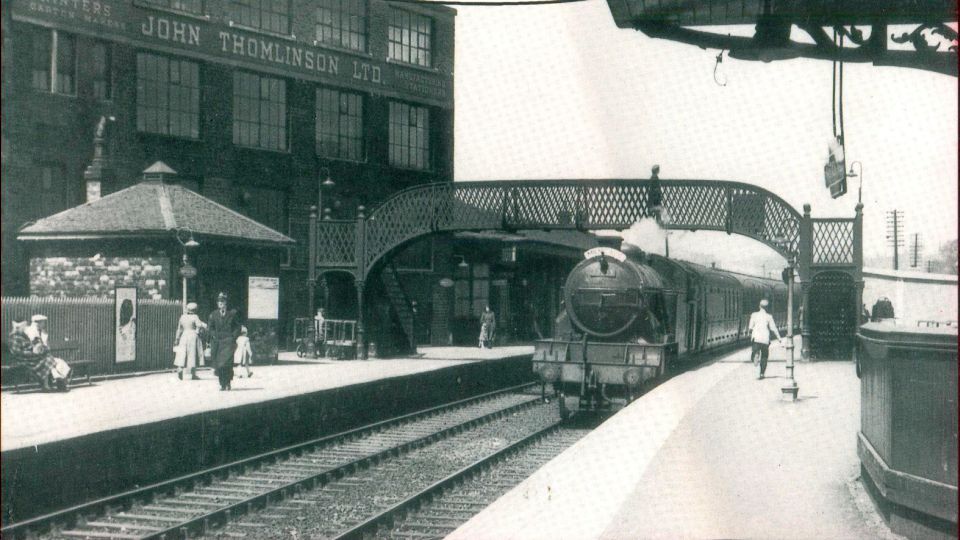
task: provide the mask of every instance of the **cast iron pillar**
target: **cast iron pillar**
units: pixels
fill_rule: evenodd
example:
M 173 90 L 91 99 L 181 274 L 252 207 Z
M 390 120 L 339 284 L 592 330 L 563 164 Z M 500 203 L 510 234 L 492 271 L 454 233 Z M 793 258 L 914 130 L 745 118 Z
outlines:
M 856 304 L 858 327 L 864 323 L 862 319 L 862 298 L 864 285 L 862 272 L 863 266 L 863 204 L 859 202 L 855 208 L 856 213 L 853 226 L 853 245 L 854 279 L 856 290 Z
M 792 400 L 796 401 L 798 392 L 799 391 L 794 372 L 795 366 L 794 336 L 793 329 L 794 325 L 793 316 L 794 294 L 794 276 L 796 264 L 796 257 L 791 257 L 789 262 L 787 290 L 787 341 L 786 346 L 788 354 L 786 367 L 788 378 L 787 382 L 781 387 L 783 395 L 790 395 Z
M 313 316 L 316 312 L 316 292 L 317 270 L 317 225 L 317 206 L 311 206 L 309 218 L 308 247 L 309 259 L 307 284 L 308 286 L 308 315 Z
M 362 359 L 367 359 L 367 349 L 365 339 L 364 294 L 365 280 L 367 271 L 365 253 L 365 227 L 366 223 L 365 211 L 365 207 L 361 205 L 357 209 L 356 245 L 357 277 L 355 280 L 355 285 L 357 293 L 357 356 Z
M 801 311 L 802 315 L 801 320 L 801 357 L 805 360 L 809 359 L 810 353 L 810 317 L 807 311 L 809 307 L 808 303 L 810 284 L 813 278 L 812 264 L 813 260 L 813 253 L 811 208 L 811 204 L 803 204 L 803 215 L 800 222 L 799 233 L 799 271 L 802 285 L 801 290 Z

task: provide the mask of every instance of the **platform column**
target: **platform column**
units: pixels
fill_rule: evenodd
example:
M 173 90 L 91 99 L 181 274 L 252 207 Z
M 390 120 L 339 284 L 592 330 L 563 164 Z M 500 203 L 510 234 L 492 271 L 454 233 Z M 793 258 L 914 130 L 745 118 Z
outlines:
M 809 359 L 810 351 L 810 317 L 807 311 L 809 307 L 808 303 L 809 289 L 813 276 L 812 263 L 813 259 L 812 224 L 810 204 L 803 204 L 803 215 L 800 222 L 799 235 L 799 272 L 802 284 L 800 304 L 801 308 L 801 357 L 805 360 Z
M 794 339 L 793 326 L 794 286 L 794 274 L 796 265 L 796 261 L 795 257 L 791 257 L 788 273 L 787 294 L 787 342 L 786 346 L 788 353 L 786 369 L 787 369 L 788 381 L 781 388 L 783 394 L 789 394 L 794 401 L 797 399 L 798 387 L 794 374 Z
M 367 349 L 365 340 L 364 293 L 366 271 L 365 242 L 366 238 L 365 231 L 365 207 L 361 205 L 357 207 L 356 248 L 357 273 L 355 279 L 355 285 L 357 293 L 357 356 L 362 359 L 367 359 Z
M 862 272 L 863 266 L 863 204 L 858 202 L 855 208 L 856 212 L 853 229 L 853 260 L 855 268 L 853 277 L 856 289 L 857 328 L 867 321 L 862 320 L 863 294 L 863 289 L 864 285 Z
M 309 261 L 308 268 L 308 314 L 312 317 L 316 312 L 316 288 L 318 259 L 317 240 L 317 206 L 310 206 L 308 241 L 308 257 Z

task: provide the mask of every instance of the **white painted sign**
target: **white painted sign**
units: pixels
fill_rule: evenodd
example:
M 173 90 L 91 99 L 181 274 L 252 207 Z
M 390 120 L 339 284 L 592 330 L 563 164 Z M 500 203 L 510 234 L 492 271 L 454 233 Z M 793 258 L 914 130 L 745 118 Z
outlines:
M 625 261 L 626 255 L 620 251 L 609 247 L 597 247 L 586 251 L 584 254 L 585 259 L 588 259 L 601 256 L 601 254 L 607 257 L 609 257 L 621 262 Z
M 279 313 L 279 277 L 262 277 L 250 276 L 248 279 L 248 302 L 247 317 L 250 319 L 269 319 L 274 320 L 278 319 Z
M 115 363 L 134 362 L 136 357 L 137 301 L 137 287 L 116 287 L 115 292 Z

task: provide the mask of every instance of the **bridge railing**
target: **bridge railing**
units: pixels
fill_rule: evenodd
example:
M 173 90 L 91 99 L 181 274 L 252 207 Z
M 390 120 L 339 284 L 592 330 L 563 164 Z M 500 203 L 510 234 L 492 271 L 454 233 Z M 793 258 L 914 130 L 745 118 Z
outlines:
M 364 276 L 384 254 L 411 239 L 433 232 L 494 229 L 516 230 L 523 229 L 626 229 L 642 219 L 659 215 L 664 226 L 671 229 L 716 230 L 747 235 L 767 244 L 790 258 L 799 250 L 800 214 L 776 195 L 756 186 L 734 182 L 688 180 L 608 180 L 600 181 L 555 181 L 460 182 L 420 185 L 397 193 L 363 220 L 362 233 L 352 221 L 318 221 L 316 225 L 316 264 L 321 267 L 342 267 L 354 265 L 359 276 Z
M 855 219 L 812 219 L 812 263 L 816 265 L 851 265 L 855 263 L 854 226 L 855 228 Z

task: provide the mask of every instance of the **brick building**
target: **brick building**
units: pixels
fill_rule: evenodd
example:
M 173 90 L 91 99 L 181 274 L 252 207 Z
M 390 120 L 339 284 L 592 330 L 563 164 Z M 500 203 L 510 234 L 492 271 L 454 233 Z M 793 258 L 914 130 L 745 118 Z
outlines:
M 18 228 L 87 201 L 88 189 L 104 196 L 135 184 L 148 165 L 161 160 L 177 171 L 179 184 L 297 240 L 281 265 L 281 321 L 306 315 L 307 225 L 310 205 L 331 207 L 333 217 L 350 217 L 358 204 L 373 206 L 401 188 L 420 183 L 453 180 L 453 116 L 454 10 L 440 6 L 398 5 L 378 0 L 12 0 L 2 2 L 3 43 L 2 186 L 2 295 L 29 295 L 29 256 L 15 239 Z M 99 186 L 85 184 L 83 171 L 92 163 L 94 134 L 101 118 L 114 118 L 103 127 L 107 168 Z M 321 194 L 320 183 L 329 176 L 335 184 Z M 432 242 L 424 256 L 432 258 Z

